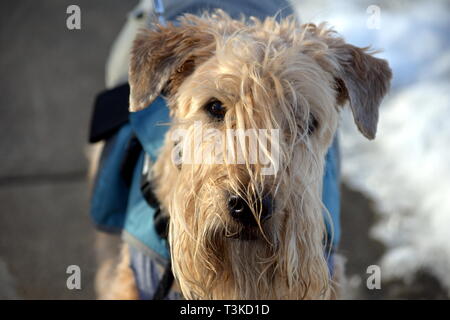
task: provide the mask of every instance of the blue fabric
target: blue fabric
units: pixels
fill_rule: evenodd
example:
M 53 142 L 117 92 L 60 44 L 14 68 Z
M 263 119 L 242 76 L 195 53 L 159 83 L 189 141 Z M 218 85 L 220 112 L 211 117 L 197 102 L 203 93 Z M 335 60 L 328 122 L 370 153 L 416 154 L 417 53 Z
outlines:
M 148 300 L 152 299 L 163 275 L 165 266 L 159 263 L 152 257 L 146 254 L 141 250 L 130 246 L 130 264 L 135 278 L 140 300 Z M 179 300 L 183 298 L 180 293 L 173 290 L 170 290 L 165 300 Z
M 99 229 L 111 232 L 120 232 L 123 228 L 126 214 L 129 192 L 129 188 L 121 175 L 122 162 L 127 153 L 127 145 L 133 133 L 130 125 L 126 124 L 113 136 L 105 142 L 99 165 L 91 199 L 91 204 L 90 208 L 91 216 L 95 224 Z
M 144 153 L 142 153 L 135 168 L 131 189 L 129 195 L 129 201 L 127 209 L 127 216 L 125 224 L 125 230 L 143 244 L 151 249 L 165 259 L 169 259 L 169 254 L 166 241 L 160 238 L 157 233 L 153 222 L 156 210 L 148 205 L 141 192 L 141 178 L 144 160 Z M 141 144 L 146 154 L 148 154 L 153 162 L 156 161 L 159 151 L 163 144 L 165 135 L 169 127 L 168 125 L 170 121 L 169 109 L 165 101 L 162 97 L 158 97 L 149 107 L 137 112 L 130 113 L 130 122 L 134 132 Z
M 99 229 L 112 232 L 125 230 L 144 245 L 150 248 L 165 259 L 169 258 L 166 242 L 158 237 L 153 222 L 155 210 L 149 206 L 143 197 L 140 188 L 141 175 L 143 164 L 144 153 L 142 152 L 134 170 L 131 187 L 128 186 L 121 175 L 122 164 L 126 156 L 128 142 L 135 133 L 146 153 L 155 161 L 161 146 L 170 121 L 169 110 L 163 98 L 159 97 L 147 108 L 138 112 L 130 113 L 129 118 L 130 122 L 124 126 L 106 142 L 101 158 L 91 201 L 91 216 L 94 222 Z
M 136 239 L 165 259 L 169 259 L 170 255 L 167 249 L 167 242 L 163 239 L 159 237 L 156 231 L 154 223 L 154 217 L 156 210 L 148 205 L 141 192 L 140 185 L 143 164 L 144 162 L 144 153 L 142 153 L 135 168 L 131 189 L 129 195 L 129 200 L 125 225 L 124 229 Z
M 332 144 L 327 153 L 325 160 L 325 166 L 323 182 L 322 200 L 329 213 L 329 217 L 326 211 L 324 213 L 324 217 L 326 225 L 328 237 L 331 242 L 333 251 L 337 249 L 341 237 L 340 220 L 340 156 L 338 139 L 336 135 Z
M 158 153 L 164 142 L 164 137 L 169 127 L 170 118 L 169 109 L 165 101 L 162 97 L 158 97 L 150 106 L 140 111 L 130 113 L 130 123 L 138 139 L 142 145 L 145 151 L 151 158 L 153 162 L 157 160 Z

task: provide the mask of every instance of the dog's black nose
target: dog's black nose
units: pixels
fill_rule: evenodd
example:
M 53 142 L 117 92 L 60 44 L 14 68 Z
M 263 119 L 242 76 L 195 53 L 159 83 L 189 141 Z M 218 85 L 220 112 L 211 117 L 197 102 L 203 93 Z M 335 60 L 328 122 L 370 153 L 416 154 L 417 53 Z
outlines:
M 257 222 L 253 214 L 248 201 L 236 195 L 231 195 L 228 200 L 228 208 L 232 218 L 239 222 L 243 225 L 248 227 L 253 226 L 257 226 Z M 257 214 L 260 214 L 260 220 L 263 221 L 269 218 L 272 214 L 273 204 L 271 196 L 266 196 L 260 201 L 254 201 L 255 208 L 254 209 Z M 262 208 L 259 207 L 262 206 Z

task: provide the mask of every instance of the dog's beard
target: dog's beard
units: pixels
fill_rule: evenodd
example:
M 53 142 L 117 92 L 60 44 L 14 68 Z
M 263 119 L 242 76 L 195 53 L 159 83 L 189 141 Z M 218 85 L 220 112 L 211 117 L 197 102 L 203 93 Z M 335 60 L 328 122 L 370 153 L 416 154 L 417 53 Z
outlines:
M 261 164 L 251 165 L 249 160 L 245 165 L 226 163 L 217 165 L 195 164 L 184 164 L 178 171 L 177 183 L 171 191 L 168 208 L 170 216 L 169 241 L 171 250 L 173 272 L 186 299 L 313 299 L 328 298 L 330 287 L 330 276 L 325 258 L 327 253 L 324 244 L 325 232 L 321 192 L 325 152 L 331 139 L 331 134 L 319 144 L 309 143 L 305 135 L 292 126 L 291 134 L 278 141 L 270 141 L 270 144 L 279 143 L 279 170 L 274 176 L 261 175 Z M 248 230 L 232 219 L 226 205 L 228 192 L 245 199 L 263 199 L 265 193 L 270 194 L 276 204 L 271 218 Z M 244 149 L 241 153 L 246 157 L 249 153 Z M 209 144 L 204 143 L 199 147 L 204 148 Z
M 282 210 L 275 212 L 273 217 L 256 228 L 248 229 L 232 222 L 211 203 L 221 203 L 215 199 L 209 200 L 184 192 L 178 195 L 177 200 L 171 208 L 170 241 L 174 274 L 186 299 L 314 299 L 327 298 L 329 293 L 329 273 L 325 259 L 325 253 L 323 243 L 324 229 L 320 199 L 313 199 L 311 192 L 305 191 L 303 195 L 290 195 Z M 185 195 L 184 202 L 178 200 Z

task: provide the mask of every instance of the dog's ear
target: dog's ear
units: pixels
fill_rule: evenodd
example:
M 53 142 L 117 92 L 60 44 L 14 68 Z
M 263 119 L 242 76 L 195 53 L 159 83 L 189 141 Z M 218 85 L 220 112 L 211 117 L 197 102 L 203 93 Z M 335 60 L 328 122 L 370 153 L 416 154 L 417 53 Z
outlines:
M 378 109 L 383 98 L 390 86 L 390 81 L 392 77 L 392 73 L 387 61 L 374 57 L 372 52 L 367 48 L 361 48 L 348 44 L 341 37 L 336 37 L 336 33 L 332 29 L 328 29 L 326 24 L 324 23 L 318 26 L 311 24 L 303 25 L 307 34 L 309 33 L 313 39 L 317 39 L 325 45 L 326 49 L 321 46 L 315 47 L 318 50 L 308 50 L 315 60 L 326 70 L 332 73 L 335 79 L 335 85 L 337 93 L 337 102 L 341 105 L 348 101 L 354 117 L 354 120 L 360 132 L 369 139 L 374 139 L 376 134 L 378 119 Z
M 169 94 L 178 88 L 182 81 L 194 71 L 195 66 L 204 61 L 212 54 L 214 41 L 214 37 L 211 35 L 202 31 L 200 27 L 195 25 L 185 25 L 175 26 L 169 23 L 168 27 L 157 25 L 153 30 L 142 30 L 137 36 L 134 42 L 131 54 L 129 73 L 130 95 L 130 111 L 137 111 L 146 108 L 157 96 L 163 92 Z
M 368 139 L 374 139 L 376 134 L 378 119 L 378 110 L 382 100 L 389 88 L 392 73 L 387 61 L 375 57 L 370 54 L 366 48 L 359 48 L 345 43 L 341 43 L 331 48 L 338 62 L 338 67 L 335 71 L 336 87 L 338 95 L 337 100 L 339 104 L 343 104 L 348 100 L 353 114 L 354 120 L 360 132 Z

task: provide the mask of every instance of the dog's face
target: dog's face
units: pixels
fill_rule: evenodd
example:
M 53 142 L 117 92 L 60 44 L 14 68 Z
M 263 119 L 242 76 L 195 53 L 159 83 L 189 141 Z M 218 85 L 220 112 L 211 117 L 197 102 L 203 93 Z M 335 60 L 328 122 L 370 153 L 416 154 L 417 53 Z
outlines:
M 326 241 L 321 194 L 325 155 L 336 132 L 340 108 L 348 100 L 358 127 L 367 138 L 374 138 L 378 116 L 378 106 L 389 85 L 391 74 L 387 62 L 372 57 L 363 50 L 347 44 L 322 26 L 298 26 L 292 18 L 278 23 L 271 19 L 249 24 L 233 20 L 220 11 L 217 15 L 199 17 L 185 16 L 178 26 L 160 27 L 156 30 L 142 32 L 135 41 L 130 67 L 131 111 L 143 109 L 161 93 L 166 95 L 173 120 L 160 156 L 153 168 L 157 195 L 170 216 L 169 238 L 174 272 L 185 298 L 239 298 L 243 299 L 288 298 L 327 298 L 330 290 L 330 277 L 326 261 Z

